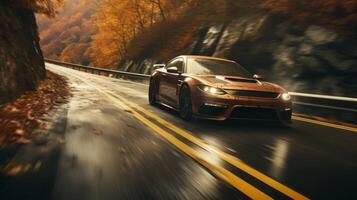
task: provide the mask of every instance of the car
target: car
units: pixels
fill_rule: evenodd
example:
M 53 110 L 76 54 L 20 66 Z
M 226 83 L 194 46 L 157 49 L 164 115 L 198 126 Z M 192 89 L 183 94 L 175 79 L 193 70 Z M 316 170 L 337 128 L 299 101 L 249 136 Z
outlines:
M 285 89 L 278 85 L 264 81 L 261 76 L 252 74 L 239 64 L 234 61 L 219 58 L 203 56 L 183 55 L 173 59 L 153 72 L 150 78 L 148 97 L 150 105 L 160 104 L 174 109 L 178 111 L 182 119 L 189 120 L 194 117 L 216 120 L 225 120 L 229 118 L 238 119 L 247 119 L 270 120 L 278 121 L 286 123 L 290 123 L 292 114 L 292 102 L 291 97 Z

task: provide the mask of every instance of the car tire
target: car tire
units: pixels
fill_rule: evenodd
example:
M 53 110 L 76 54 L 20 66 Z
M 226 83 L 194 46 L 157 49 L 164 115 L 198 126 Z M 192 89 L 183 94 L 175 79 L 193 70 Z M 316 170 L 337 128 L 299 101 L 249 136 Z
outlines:
M 157 90 L 158 86 L 157 85 L 157 81 L 153 79 L 150 80 L 149 88 L 148 97 L 150 105 L 156 105 L 157 101 L 156 100 Z
M 181 89 L 179 101 L 179 113 L 181 118 L 188 121 L 192 119 L 192 103 L 190 90 L 188 86 L 187 85 L 183 85 Z
M 288 112 L 283 112 L 279 113 L 279 121 L 281 125 L 286 127 L 290 127 L 292 123 L 292 112 L 290 111 Z

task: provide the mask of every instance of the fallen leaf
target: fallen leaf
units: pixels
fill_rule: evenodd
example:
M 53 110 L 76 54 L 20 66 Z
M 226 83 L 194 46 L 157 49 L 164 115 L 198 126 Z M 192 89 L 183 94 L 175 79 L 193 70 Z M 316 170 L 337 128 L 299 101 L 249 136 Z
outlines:
M 102 135 L 103 133 L 104 132 L 98 129 L 93 129 L 94 133 L 94 134 L 98 135 Z
M 25 133 L 26 132 L 22 129 L 17 129 L 15 132 L 16 135 L 24 135 Z

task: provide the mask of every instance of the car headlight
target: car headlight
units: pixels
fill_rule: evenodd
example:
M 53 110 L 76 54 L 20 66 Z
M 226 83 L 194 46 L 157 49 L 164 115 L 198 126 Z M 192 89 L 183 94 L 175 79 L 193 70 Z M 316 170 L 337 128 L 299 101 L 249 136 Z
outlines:
M 208 86 L 202 85 L 198 87 L 200 88 L 200 89 L 205 92 L 212 94 L 219 95 L 223 95 L 227 93 L 222 89 Z
M 291 100 L 291 96 L 287 93 L 283 93 L 281 96 L 282 100 L 286 101 L 290 101 Z

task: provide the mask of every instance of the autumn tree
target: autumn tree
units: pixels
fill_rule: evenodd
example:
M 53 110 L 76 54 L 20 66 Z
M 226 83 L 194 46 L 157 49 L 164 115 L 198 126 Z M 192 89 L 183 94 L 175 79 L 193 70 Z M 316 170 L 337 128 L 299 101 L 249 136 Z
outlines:
M 70 0 L 59 10 L 59 14 L 54 18 L 49 18 L 42 15 L 38 15 L 37 18 L 41 32 L 40 36 L 41 40 L 41 44 L 45 57 L 52 59 L 82 64 L 90 64 L 89 53 L 89 48 L 92 41 L 92 35 L 96 32 L 93 20 L 93 16 L 96 8 L 92 0 Z
M 97 0 L 98 10 L 95 19 L 95 23 L 97 27 L 98 31 L 93 37 L 93 42 L 91 48 L 91 57 L 95 65 L 106 67 L 114 67 L 115 63 L 122 59 L 125 59 L 127 55 L 129 46 L 138 36 L 144 34 L 148 31 L 155 25 L 155 28 L 159 28 L 156 24 L 175 19 L 184 10 L 200 0 Z M 138 44 L 138 49 L 140 49 L 141 44 Z

